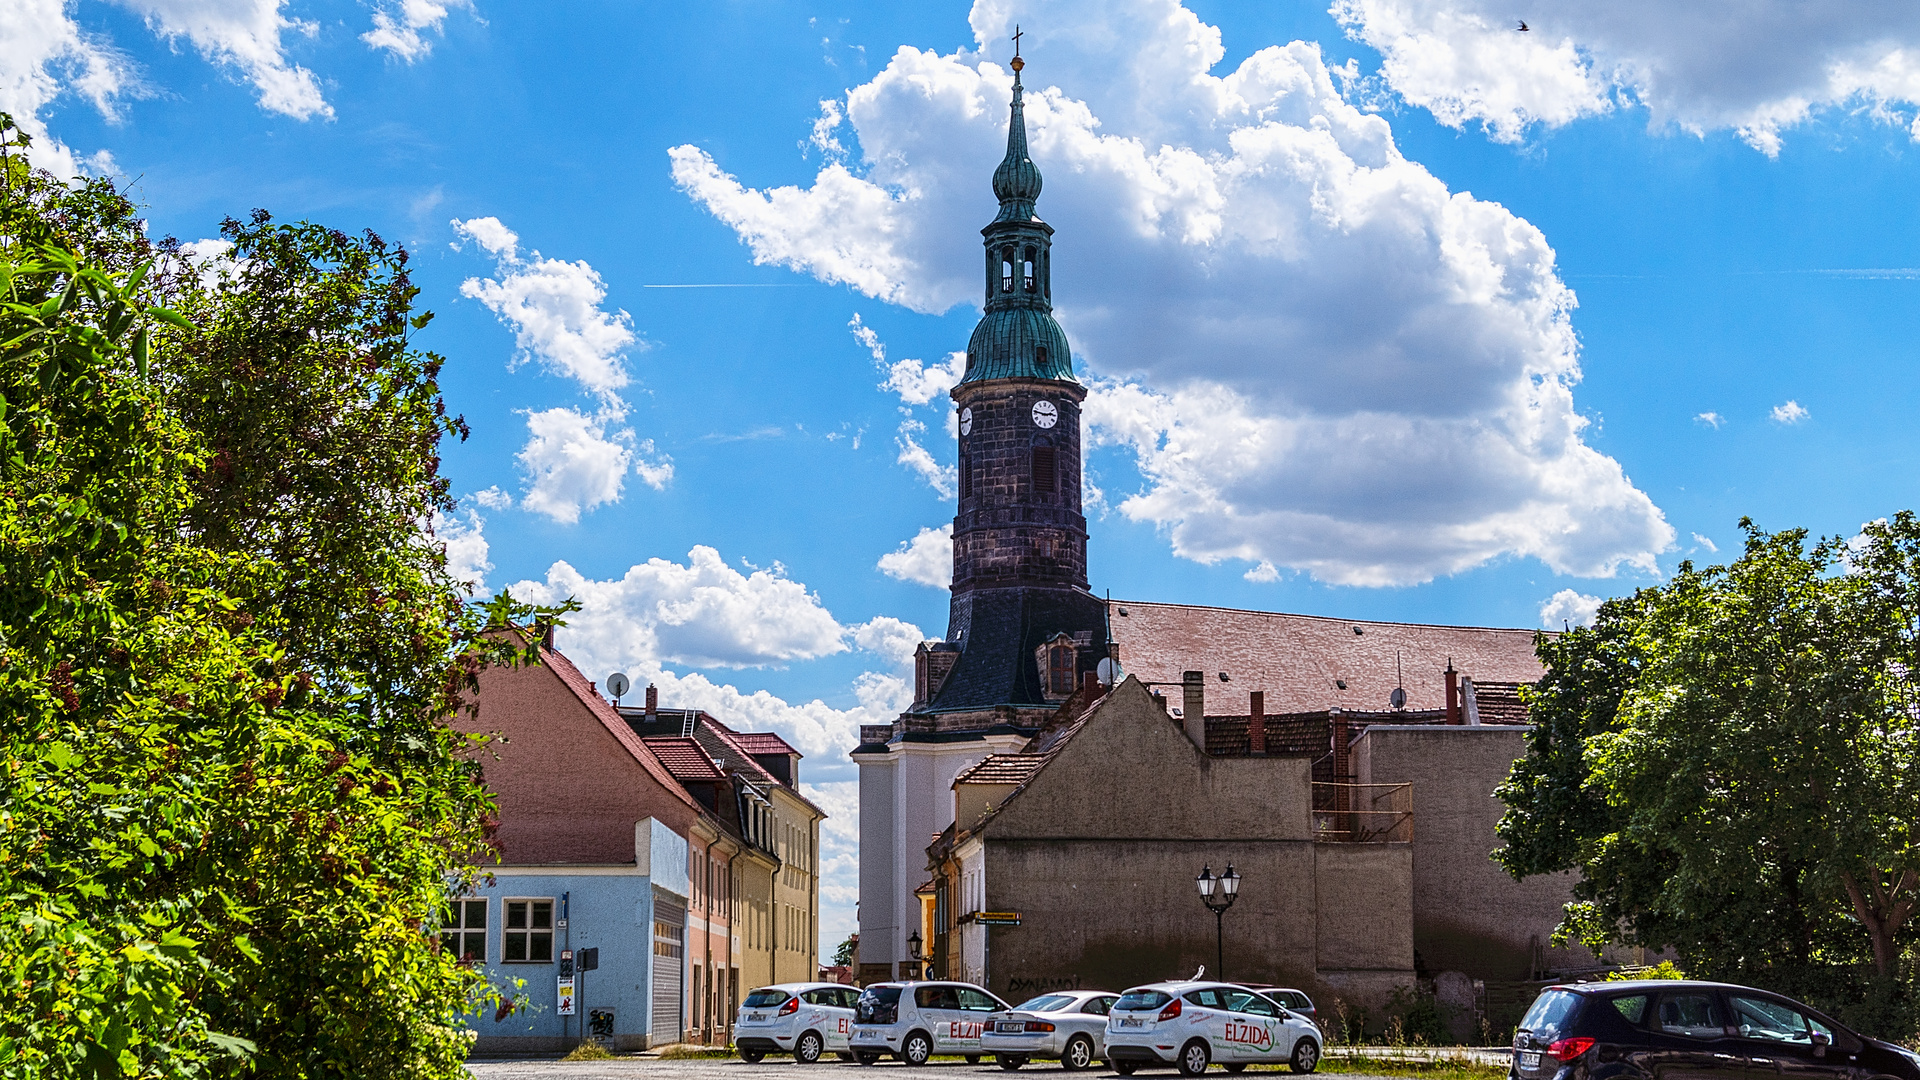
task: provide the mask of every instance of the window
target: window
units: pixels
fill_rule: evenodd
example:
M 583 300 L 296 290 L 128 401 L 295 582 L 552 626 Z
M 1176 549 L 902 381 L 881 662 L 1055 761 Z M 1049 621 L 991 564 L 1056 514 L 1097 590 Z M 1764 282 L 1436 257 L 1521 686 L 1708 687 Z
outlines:
M 1053 493 L 1056 489 L 1056 450 L 1050 446 L 1034 446 L 1031 452 L 1032 478 L 1035 492 Z
M 503 902 L 505 914 L 505 928 L 503 932 L 503 958 L 504 962 L 549 963 L 553 962 L 553 901 L 549 899 L 508 899 Z
M 973 493 L 973 480 L 970 457 L 962 453 L 960 461 L 960 484 L 962 497 L 971 497 Z
M 1049 670 L 1048 680 L 1052 695 L 1057 696 L 1071 695 L 1074 691 L 1076 649 L 1070 644 L 1061 643 L 1048 648 Z
M 1820 1024 L 1785 1004 L 1766 999 L 1736 996 L 1730 999 L 1735 1022 L 1742 1037 L 1807 1046 L 1813 1045 L 1812 1035 L 1817 1032 L 1826 1035 L 1831 1043 L 1831 1032 Z
M 957 991 L 960 1008 L 965 1011 L 984 1012 L 1005 1011 L 1006 1005 L 988 994 L 972 988 L 960 987 Z
M 961 1007 L 955 987 L 934 985 L 916 988 L 914 1000 L 917 1007 L 925 1009 L 938 1009 L 957 1010 Z
M 1712 995 L 1703 993 L 1687 993 L 1667 996 L 1659 1004 L 1658 1021 L 1659 1029 L 1666 1033 L 1698 1038 L 1720 1038 L 1728 1033 L 1718 1003 Z
M 1029 247 L 1024 250 L 1023 265 L 1023 290 L 1032 291 L 1035 283 L 1034 262 L 1036 253 L 1034 248 Z
M 1227 1008 L 1232 1011 L 1265 1017 L 1278 1017 L 1278 1011 L 1274 1004 L 1257 993 L 1236 991 L 1227 993 Z
M 1184 995 L 1184 1001 L 1194 1005 L 1209 1008 L 1225 1008 L 1222 992 L 1211 988 L 1192 991 Z
M 462 959 L 483 963 L 486 959 L 488 902 L 484 899 L 454 900 L 447 909 L 440 935 L 441 949 Z
M 1580 1000 L 1578 994 L 1562 990 L 1548 990 L 1536 998 L 1519 1025 L 1519 1029 L 1534 1035 L 1545 1037 L 1558 1031 L 1571 1017 Z
M 1106 1016 L 1111 1012 L 1117 1000 L 1116 996 L 1101 996 L 1089 1000 L 1083 1007 L 1082 1011 L 1090 1015 Z
M 1036 367 L 1044 369 L 1047 363 L 1047 349 L 1044 347 L 1036 347 Z
M 1621 996 L 1611 999 L 1611 1003 L 1624 1019 L 1633 1024 L 1641 1023 L 1645 1015 L 1647 1002 L 1651 999 L 1647 994 Z
M 1002 277 L 1002 292 L 1011 292 L 1013 288 L 1013 267 L 1011 261 L 1003 257 L 1001 273 Z
M 1158 1009 L 1172 1000 L 1169 995 L 1157 990 L 1134 990 L 1122 995 L 1112 1008 L 1124 1011 L 1143 1011 L 1151 1009 Z
M 1016 1011 L 1031 1012 L 1047 1012 L 1056 1011 L 1071 1003 L 1073 999 L 1066 995 L 1052 994 L 1039 996 L 1015 1006 Z

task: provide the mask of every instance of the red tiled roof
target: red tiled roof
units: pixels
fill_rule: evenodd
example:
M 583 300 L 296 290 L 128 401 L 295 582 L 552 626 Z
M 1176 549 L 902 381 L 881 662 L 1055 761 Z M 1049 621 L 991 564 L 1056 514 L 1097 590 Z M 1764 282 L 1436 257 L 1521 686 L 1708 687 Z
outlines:
M 768 732 L 759 733 L 733 733 L 734 742 L 745 752 L 752 755 L 796 754 L 800 753 L 776 733 Z
M 1221 608 L 1116 600 L 1110 606 L 1110 623 L 1123 669 L 1145 682 L 1178 684 L 1185 670 L 1202 670 L 1206 677 L 1206 710 L 1209 715 L 1244 715 L 1250 712 L 1249 691 L 1263 690 L 1268 715 L 1342 710 L 1384 710 L 1397 683 L 1407 689 L 1409 711 L 1445 708 L 1444 671 L 1448 662 L 1479 685 L 1531 683 L 1544 672 L 1534 652 L 1535 631 L 1361 621 Z M 1179 685 L 1157 687 L 1175 706 L 1181 702 Z M 1218 681 L 1223 670 L 1231 681 Z
M 723 782 L 726 776 L 717 768 L 697 741 L 691 738 L 671 737 L 649 737 L 642 741 L 676 779 L 685 782 Z
M 695 810 L 704 812 L 704 807 L 688 793 L 617 712 L 612 704 L 597 693 L 592 684 L 564 655 L 552 649 L 541 647 L 540 659 L 589 710 L 642 767 L 673 795 Z
M 1024 782 L 1037 770 L 1046 757 L 1041 754 L 995 754 L 987 757 L 964 770 L 956 776 L 954 783 L 1017 784 Z

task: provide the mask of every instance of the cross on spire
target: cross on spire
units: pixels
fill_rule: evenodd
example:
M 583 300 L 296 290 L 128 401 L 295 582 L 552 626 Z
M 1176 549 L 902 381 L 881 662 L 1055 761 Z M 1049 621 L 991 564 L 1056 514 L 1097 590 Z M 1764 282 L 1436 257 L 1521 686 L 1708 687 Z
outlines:
M 1016 46 L 1016 58 L 1020 56 L 1020 39 L 1022 35 L 1019 24 L 1016 24 L 1016 32 L 1011 38 Z

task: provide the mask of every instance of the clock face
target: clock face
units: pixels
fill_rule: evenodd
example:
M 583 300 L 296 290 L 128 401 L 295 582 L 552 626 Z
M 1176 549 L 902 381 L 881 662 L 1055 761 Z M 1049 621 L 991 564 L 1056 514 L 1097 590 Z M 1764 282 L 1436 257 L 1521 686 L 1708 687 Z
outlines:
M 972 409 L 969 407 L 963 409 L 960 415 L 960 419 L 959 430 L 962 435 L 966 435 L 970 434 L 973 418 Z
M 1035 424 L 1039 427 L 1045 429 L 1053 427 L 1056 423 L 1058 418 L 1058 409 L 1051 401 L 1041 400 L 1035 403 L 1032 408 L 1032 417 Z

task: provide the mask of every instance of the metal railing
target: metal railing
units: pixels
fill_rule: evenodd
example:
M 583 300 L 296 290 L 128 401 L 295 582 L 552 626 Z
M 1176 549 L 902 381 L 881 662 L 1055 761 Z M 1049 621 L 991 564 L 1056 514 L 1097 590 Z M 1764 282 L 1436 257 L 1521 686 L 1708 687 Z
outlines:
M 1313 804 L 1313 834 L 1315 841 L 1329 843 L 1377 843 L 1410 842 L 1413 838 L 1412 784 L 1355 784 L 1314 782 L 1312 786 Z

